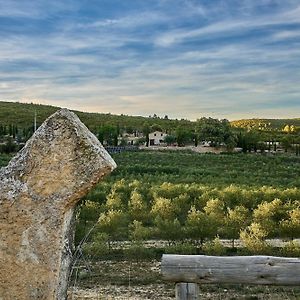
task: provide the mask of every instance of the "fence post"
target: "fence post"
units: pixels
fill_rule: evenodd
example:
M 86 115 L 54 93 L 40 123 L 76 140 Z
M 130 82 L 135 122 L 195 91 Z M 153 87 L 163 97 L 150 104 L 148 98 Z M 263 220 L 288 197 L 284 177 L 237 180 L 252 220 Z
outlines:
M 187 283 L 179 282 L 181 283 L 176 283 L 175 288 L 175 290 L 176 300 L 197 300 L 198 298 L 199 292 L 199 288 L 198 284 L 194 283 Z

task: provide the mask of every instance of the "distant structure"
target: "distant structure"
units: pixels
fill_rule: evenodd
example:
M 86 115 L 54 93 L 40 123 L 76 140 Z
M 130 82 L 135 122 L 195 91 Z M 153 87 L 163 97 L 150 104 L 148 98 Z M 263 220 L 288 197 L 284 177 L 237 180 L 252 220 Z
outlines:
M 160 131 L 156 131 L 149 133 L 149 145 L 151 146 L 160 145 L 164 143 L 164 140 L 167 135 L 167 134 Z
M 37 129 L 37 114 L 35 109 L 34 120 L 34 133 Z

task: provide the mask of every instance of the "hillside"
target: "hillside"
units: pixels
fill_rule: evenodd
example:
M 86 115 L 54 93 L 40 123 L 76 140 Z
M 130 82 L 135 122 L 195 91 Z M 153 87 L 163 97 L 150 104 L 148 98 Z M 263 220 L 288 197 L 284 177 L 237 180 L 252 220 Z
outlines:
M 74 111 L 79 117 L 93 132 L 97 132 L 99 127 L 106 124 L 118 126 L 122 129 L 130 128 L 137 130 L 141 130 L 146 124 L 150 126 L 156 124 L 168 131 L 173 131 L 180 125 L 189 129 L 195 128 L 194 127 L 195 122 L 187 120 L 176 120 L 150 117 L 119 115 L 96 113 L 90 113 Z M 37 125 L 41 124 L 45 119 L 59 109 L 60 107 L 36 104 L 29 104 L 14 102 L 6 102 L 0 101 L 0 125 L 16 125 L 20 128 L 27 128 L 33 126 L 34 114 L 37 113 Z M 232 126 L 238 128 L 246 128 L 268 130 L 277 130 L 281 131 L 285 125 L 293 125 L 300 128 L 300 118 L 294 119 L 243 119 L 230 122 Z
M 186 120 L 174 120 L 136 116 L 119 115 L 96 113 L 89 113 L 74 111 L 79 117 L 85 125 L 89 127 L 92 131 L 96 132 L 101 125 L 108 124 L 118 126 L 122 129 L 130 128 L 141 131 L 145 124 L 151 125 L 156 124 L 160 125 L 165 130 L 175 129 L 179 125 L 187 127 L 193 127 L 193 122 Z M 60 107 L 48 106 L 49 105 L 30 104 L 0 101 L 0 125 L 10 125 L 8 124 L 16 125 L 20 128 L 25 128 L 32 127 L 35 111 L 37 115 L 37 125 L 41 124 L 45 119 L 56 111 L 60 109 Z
M 300 118 L 297 118 L 293 119 L 243 119 L 239 120 L 231 121 L 231 125 L 238 128 L 248 128 L 262 130 L 281 130 L 287 125 L 292 125 L 296 127 L 300 127 Z

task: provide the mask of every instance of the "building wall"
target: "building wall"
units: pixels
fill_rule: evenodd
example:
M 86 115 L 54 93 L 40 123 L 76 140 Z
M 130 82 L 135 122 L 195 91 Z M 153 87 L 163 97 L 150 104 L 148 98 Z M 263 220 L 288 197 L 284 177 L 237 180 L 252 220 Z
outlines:
M 149 141 L 150 145 L 159 145 L 163 143 L 164 143 L 164 138 L 168 135 L 164 133 L 159 131 L 156 131 L 149 134 Z

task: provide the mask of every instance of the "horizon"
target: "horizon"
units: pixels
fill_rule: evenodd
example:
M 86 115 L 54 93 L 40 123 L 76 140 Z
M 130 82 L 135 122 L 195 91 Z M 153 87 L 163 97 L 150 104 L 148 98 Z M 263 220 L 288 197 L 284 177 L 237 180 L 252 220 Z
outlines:
M 55 107 L 61 109 L 67 109 L 71 111 L 90 114 L 96 113 L 94 114 L 107 114 L 119 116 L 135 117 L 150 118 L 154 118 L 153 114 L 148 116 L 138 115 L 131 115 L 122 113 L 120 114 L 108 112 L 94 112 L 82 110 L 78 110 L 66 107 L 55 106 L 50 104 L 45 104 L 29 102 L 11 101 L 6 101 L 0 100 L 0 102 L 9 103 L 13 103 L 29 105 L 38 105 Z M 226 119 L 230 122 L 238 121 L 243 120 L 291 120 L 300 119 L 300 117 L 286 118 L 265 118 L 253 117 L 237 119 L 219 118 L 216 117 L 217 120 Z M 167 115 L 168 116 L 168 120 L 184 120 L 192 122 L 196 122 L 197 120 L 198 119 L 178 118 L 172 118 Z M 164 119 L 165 115 L 161 115 L 157 114 L 158 119 Z M 199 116 L 198 120 L 199 119 L 203 117 L 208 118 L 212 117 L 210 116 Z
M 203 116 L 229 120 L 250 119 L 286 119 L 299 118 L 300 112 L 300 3 L 296 0 L 279 1 L 275 0 L 216 0 L 210 1 L 180 0 L 123 1 L 119 0 L 107 0 L 83 2 L 78 0 L 55 1 L 45 0 L 33 1 L 29 3 L 0 0 L 0 101 L 41 104 L 62 107 L 85 112 L 135 116 L 166 115 L 171 119 L 182 119 L 195 120 Z

